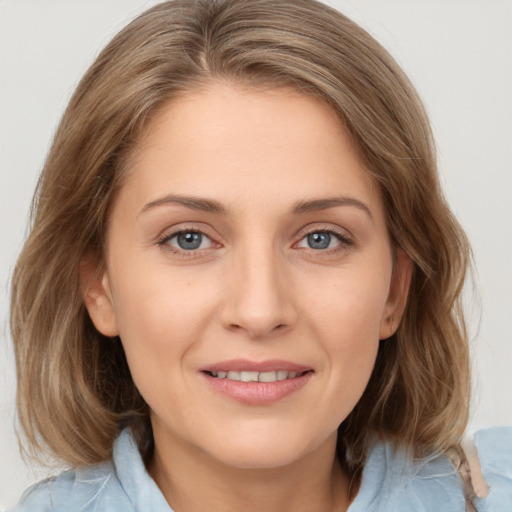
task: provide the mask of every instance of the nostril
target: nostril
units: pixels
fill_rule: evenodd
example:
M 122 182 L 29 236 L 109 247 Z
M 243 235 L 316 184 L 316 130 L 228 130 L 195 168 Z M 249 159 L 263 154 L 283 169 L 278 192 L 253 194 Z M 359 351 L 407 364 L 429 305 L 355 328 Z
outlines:
M 243 331 L 248 333 L 251 338 L 259 338 L 283 332 L 287 330 L 289 324 L 281 323 L 273 326 L 255 325 L 245 325 L 237 323 L 230 323 L 228 329 L 234 332 L 239 332 Z

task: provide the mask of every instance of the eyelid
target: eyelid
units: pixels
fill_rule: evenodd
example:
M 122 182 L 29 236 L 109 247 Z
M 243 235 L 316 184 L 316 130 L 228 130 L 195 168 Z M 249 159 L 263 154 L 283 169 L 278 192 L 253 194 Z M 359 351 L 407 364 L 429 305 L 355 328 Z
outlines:
M 341 245 L 347 246 L 352 245 L 355 243 L 353 235 L 347 230 L 340 227 L 336 227 L 332 225 L 318 224 L 312 224 L 314 225 L 309 225 L 300 230 L 296 236 L 297 240 L 294 245 L 303 240 L 307 236 L 313 233 L 329 233 L 335 235 L 339 240 Z
M 177 239 L 180 235 L 185 234 L 196 234 L 201 236 L 201 246 L 205 238 L 213 244 L 213 241 L 207 234 L 196 231 L 188 230 L 182 230 L 165 237 L 161 243 L 164 244 L 164 243 L 169 245 L 175 249 L 179 251 L 192 252 L 196 252 L 202 249 L 206 249 L 203 247 L 199 247 L 196 249 L 191 249 L 187 250 L 180 247 L 171 243 L 172 240 Z
M 217 241 L 217 237 L 213 236 L 208 233 L 211 229 L 199 227 L 194 223 L 181 223 L 163 230 L 156 240 L 156 244 L 162 248 L 180 257 L 187 258 L 198 257 L 223 246 L 223 244 Z M 328 233 L 333 235 L 338 239 L 339 243 L 336 247 L 323 249 L 322 250 L 304 247 L 299 249 L 310 250 L 318 254 L 323 253 L 327 254 L 346 249 L 355 244 L 354 236 L 345 228 L 328 224 L 317 223 L 319 224 L 310 224 L 302 228 L 294 237 L 295 241 L 291 247 L 296 247 L 304 238 L 313 233 Z M 201 248 L 190 250 L 183 249 L 166 243 L 171 239 L 180 234 L 186 232 L 198 233 L 207 238 L 211 241 L 211 246 L 206 248 Z
M 214 237 L 207 233 L 208 229 L 201 228 L 193 224 L 179 224 L 163 230 L 156 240 L 156 244 L 166 250 L 179 256 L 186 257 L 193 257 L 206 252 L 216 247 L 221 247 L 221 244 Z M 191 250 L 182 249 L 168 243 L 168 241 L 182 233 L 197 233 L 207 238 L 211 241 L 211 247 L 199 249 Z

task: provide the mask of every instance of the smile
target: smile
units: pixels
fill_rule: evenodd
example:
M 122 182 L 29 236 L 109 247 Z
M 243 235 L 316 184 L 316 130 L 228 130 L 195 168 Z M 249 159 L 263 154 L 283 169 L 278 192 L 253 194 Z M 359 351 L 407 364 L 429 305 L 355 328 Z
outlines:
M 242 382 L 260 382 L 269 383 L 291 379 L 304 375 L 308 371 L 300 372 L 283 370 L 259 372 L 257 371 L 221 371 L 215 372 L 205 372 L 213 377 L 219 379 L 225 379 Z
M 234 360 L 221 362 L 201 369 L 200 373 L 203 377 L 211 390 L 218 394 L 236 402 L 248 405 L 268 405 L 278 402 L 282 399 L 294 394 L 304 387 L 311 379 L 315 372 L 312 368 L 290 362 L 274 360 L 269 360 L 261 362 L 256 362 L 244 360 Z

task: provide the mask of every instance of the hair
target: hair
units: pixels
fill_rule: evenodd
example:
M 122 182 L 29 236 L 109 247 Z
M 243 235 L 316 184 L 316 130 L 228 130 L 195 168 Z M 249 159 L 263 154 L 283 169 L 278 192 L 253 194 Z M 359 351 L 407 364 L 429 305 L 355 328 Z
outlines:
M 37 187 L 32 206 L 30 234 L 19 257 L 12 281 L 11 327 L 15 350 L 18 382 L 17 402 L 19 419 L 25 438 L 25 453 L 33 457 L 50 454 L 72 467 L 107 460 L 120 429 L 130 424 L 146 457 L 151 450 L 152 438 L 148 407 L 133 383 L 121 344 L 100 334 L 92 324 L 84 304 L 79 281 L 80 264 L 90 254 L 102 265 L 109 209 L 126 172 L 126 164 L 148 121 L 171 99 L 219 80 L 259 87 L 289 87 L 321 99 L 335 111 L 347 129 L 364 164 L 381 190 L 392 246 L 404 250 L 412 261 L 413 271 L 406 310 L 396 333 L 380 344 L 375 367 L 363 397 L 339 428 L 338 451 L 341 462 L 354 473 L 363 467 L 370 438 L 375 435 L 412 448 L 416 455 L 456 450 L 467 423 L 469 399 L 468 341 L 461 303 L 461 292 L 470 260 L 470 249 L 465 235 L 443 198 L 437 174 L 435 148 L 427 116 L 414 88 L 389 53 L 362 28 L 337 11 L 314 0 L 175 0 L 156 5 L 135 19 L 106 46 L 81 80 L 60 122 Z

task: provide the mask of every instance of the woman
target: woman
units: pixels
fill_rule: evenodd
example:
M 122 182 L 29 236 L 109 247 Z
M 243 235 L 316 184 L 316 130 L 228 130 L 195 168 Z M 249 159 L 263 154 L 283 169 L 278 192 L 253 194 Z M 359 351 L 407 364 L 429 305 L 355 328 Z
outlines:
M 504 448 L 509 431 L 483 432 L 477 440 L 490 490 L 487 497 L 474 497 L 459 442 L 467 422 L 469 395 L 467 343 L 460 294 L 469 260 L 469 244 L 440 192 L 429 125 L 416 92 L 391 57 L 363 30 L 332 9 L 312 1 L 179 1 L 163 3 L 137 18 L 106 47 L 78 86 L 60 125 L 39 184 L 32 229 L 14 273 L 11 324 L 16 349 L 20 420 L 33 454 L 48 451 L 76 469 L 29 490 L 16 510 L 262 510 L 463 510 L 471 499 L 478 510 L 505 510 L 510 503 L 511 472 L 493 481 L 493 467 L 506 463 L 506 453 L 493 453 L 494 445 Z

